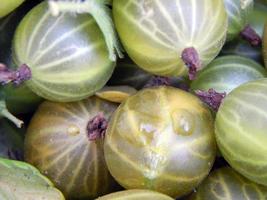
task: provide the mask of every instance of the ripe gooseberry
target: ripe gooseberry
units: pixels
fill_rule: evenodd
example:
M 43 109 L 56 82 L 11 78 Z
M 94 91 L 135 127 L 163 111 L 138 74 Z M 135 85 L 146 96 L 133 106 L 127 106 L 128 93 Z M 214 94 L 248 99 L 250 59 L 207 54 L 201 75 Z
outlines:
M 112 193 L 98 198 L 95 200 L 116 200 L 120 199 L 127 200 L 172 200 L 174 199 L 165 195 L 154 191 L 137 189 L 131 189 L 133 190 L 128 190 Z
M 24 0 L 1 0 L 0 13 L 0 18 L 4 17 L 5 16 L 11 12 L 24 2 Z
M 53 17 L 48 9 L 48 2 L 44 1 L 29 12 L 18 26 L 14 39 L 14 45 L 13 52 L 16 66 L 20 66 L 25 63 L 28 68 L 28 72 L 22 73 L 31 75 L 31 79 L 25 82 L 27 86 L 38 95 L 50 100 L 63 102 L 80 100 L 89 96 L 99 89 L 103 87 L 110 77 L 114 69 L 116 57 L 113 47 L 108 46 L 110 51 L 108 52 L 104 37 L 96 22 L 109 19 L 105 14 L 107 10 L 100 10 L 106 6 L 94 1 L 90 1 L 91 9 L 97 13 L 101 13 L 101 16 L 85 14 L 75 16 L 68 13 L 63 13 L 56 17 Z M 107 20 L 103 27 L 111 22 Z M 103 14 L 107 18 L 100 19 Z M 107 41 L 110 41 L 114 38 L 108 38 Z M 103 29 L 108 31 L 111 29 Z
M 227 29 L 227 15 L 222 0 L 154 0 L 135 1 L 127 0 L 113 0 L 113 11 L 114 21 L 121 40 L 127 52 L 134 62 L 143 69 L 156 75 L 165 76 L 176 76 L 185 75 L 188 71 L 187 65 L 189 68 L 189 75 L 192 80 L 196 71 L 206 66 L 219 52 L 224 43 Z
M 179 197 L 188 193 L 202 181 L 208 174 L 212 166 L 216 152 L 213 130 L 213 120 L 209 110 L 198 98 L 191 94 L 182 90 L 170 87 L 162 86 L 158 87 L 144 89 L 124 101 L 114 113 L 108 127 L 104 145 L 104 153 L 108 168 L 112 176 L 126 189 L 150 189 L 175 197 Z
M 267 78 L 263 78 L 255 81 L 251 81 L 236 88 L 226 96 L 217 113 L 215 123 L 215 132 L 217 144 L 222 155 L 235 170 L 244 176 L 253 181 L 267 186 L 267 179 L 266 175 L 267 165 L 267 157 L 266 153 L 267 149 L 267 137 L 266 133 L 267 125 L 266 121 L 267 117 L 267 103 L 266 99 L 267 83 Z
M 103 136 L 110 116 L 117 106 L 117 104 L 105 101 L 93 96 L 91 98 L 71 103 L 56 103 L 47 101 L 41 104 L 31 120 L 25 138 L 25 160 L 38 168 L 43 174 L 47 175 L 56 186 L 62 191 L 66 198 L 94 198 L 108 193 L 114 191 L 115 182 L 109 173 L 104 159 L 103 144 Z
M 247 179 L 236 172 L 232 168 L 228 167 L 223 167 L 211 172 L 207 179 L 204 180 L 198 188 L 196 193 L 195 193 L 187 200 L 220 200 L 224 199 L 231 200 L 243 200 L 247 199 L 256 200 L 262 200 L 267 198 L 267 188 L 261 185 L 255 183 Z
M 66 200 L 62 194 L 59 190 L 55 188 L 50 180 L 44 176 L 34 167 L 27 163 L 19 161 L 8 160 L 6 159 L 0 158 L 0 188 L 1 186 L 0 195 L 0 200 L 9 200 L 13 199 L 26 200 L 33 199 L 37 200 L 41 199 L 50 200 Z
M 213 61 L 204 69 L 198 73 L 196 78 L 191 84 L 191 90 L 195 91 L 196 90 L 200 90 L 207 91 L 212 88 L 221 93 L 226 92 L 227 94 L 240 85 L 247 82 L 267 77 L 267 73 L 266 69 L 259 64 L 252 60 L 244 57 L 236 56 L 223 56 L 217 58 Z

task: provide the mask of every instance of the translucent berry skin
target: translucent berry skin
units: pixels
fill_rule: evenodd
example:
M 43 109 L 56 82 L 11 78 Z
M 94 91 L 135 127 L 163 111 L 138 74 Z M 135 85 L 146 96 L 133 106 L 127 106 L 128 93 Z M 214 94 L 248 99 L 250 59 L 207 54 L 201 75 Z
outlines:
M 95 91 L 102 88 L 111 76 L 111 75 L 116 64 L 109 59 L 105 41 L 102 33 L 93 17 L 88 14 L 75 15 L 71 14 L 61 14 L 57 17 L 53 17 L 48 10 L 47 0 L 32 9 L 23 19 L 16 31 L 13 46 L 13 51 L 15 63 L 18 66 L 26 64 L 30 67 L 32 74 L 32 78 L 26 82 L 27 86 L 34 92 L 40 96 L 51 101 L 66 102 L 75 101 L 83 99 L 94 94 Z
M 131 190 L 127 190 L 109 194 L 98 198 L 95 200 L 115 200 L 119 199 L 128 200 L 141 200 L 139 199 L 146 200 L 174 200 L 174 199 L 165 195 L 154 191 L 137 189 L 133 189 Z
M 113 0 L 113 10 L 114 22 L 124 47 L 131 58 L 136 64 L 145 70 L 156 75 L 167 76 L 173 76 L 186 75 L 188 70 L 181 57 L 183 50 L 190 47 L 194 47 L 198 52 L 201 63 L 200 69 L 206 66 L 219 52 L 225 40 L 227 28 L 227 15 L 225 10 L 223 0 L 154 0 L 141 1 L 127 0 Z
M 0 13 L 0 18 L 4 17 L 5 16 L 11 12 L 24 2 L 24 0 L 1 0 Z
M 262 200 L 267 198 L 267 187 L 257 184 L 247 179 L 239 174 L 230 167 L 224 167 L 211 172 L 207 179 L 206 178 L 197 189 L 196 192 L 187 200 L 243 200 L 247 199 L 256 200 Z
M 243 84 L 228 94 L 222 103 L 216 116 L 215 125 L 215 134 L 218 147 L 223 156 L 233 168 L 244 176 L 253 181 L 267 186 L 267 179 L 266 175 L 267 165 L 266 153 L 267 149 L 267 137 L 266 133 L 267 125 L 266 121 L 267 111 L 267 78 L 260 79 Z
M 115 112 L 108 127 L 104 145 L 104 152 L 106 161 L 111 174 L 125 189 L 133 189 L 137 188 L 154 190 L 168 195 L 174 197 L 179 197 L 188 193 L 202 181 L 208 174 L 213 164 L 216 152 L 212 116 L 208 108 L 196 97 L 189 93 L 179 89 L 161 86 L 156 88 L 144 89 L 140 91 L 123 102 Z
M 104 159 L 103 144 L 103 137 L 90 142 L 87 129 L 89 121 L 101 112 L 108 121 L 113 111 L 116 109 L 117 105 L 100 99 L 95 97 L 92 97 L 85 100 L 72 103 L 58 103 L 46 101 L 39 106 L 30 123 L 26 134 L 25 143 L 25 160 L 35 166 L 44 174 L 49 177 L 54 184 L 59 188 L 68 199 L 77 198 L 94 198 L 114 191 L 116 185 L 114 180 L 109 173 Z
M 202 90 L 207 91 L 211 88 L 221 93 L 226 92 L 227 94 L 240 85 L 250 81 L 259 79 L 267 77 L 267 71 L 264 67 L 252 60 L 244 57 L 236 56 L 223 56 L 217 58 L 213 61 L 204 69 L 198 73 L 196 79 L 192 82 L 191 86 L 191 90 L 195 91 L 196 90 Z
M 227 39 L 228 41 L 231 40 L 232 40 L 237 37 L 240 33 L 245 27 L 248 23 L 248 18 L 253 9 L 254 1 L 252 0 L 224 0 L 226 10 L 227 10 L 229 24 L 228 22 Z

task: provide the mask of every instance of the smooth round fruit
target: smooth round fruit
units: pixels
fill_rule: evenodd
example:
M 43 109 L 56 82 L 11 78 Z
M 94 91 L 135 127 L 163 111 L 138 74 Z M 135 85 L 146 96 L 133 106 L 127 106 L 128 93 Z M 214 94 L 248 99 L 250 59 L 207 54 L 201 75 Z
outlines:
M 148 190 L 132 189 L 134 190 L 127 190 L 109 194 L 102 197 L 95 199 L 98 200 L 116 200 L 120 199 L 127 200 L 164 200 L 173 200 L 172 198 L 160 193 Z
M 87 14 L 77 15 L 67 14 L 61 14 L 57 17 L 53 17 L 49 12 L 47 2 L 45 1 L 34 8 L 26 15 L 18 27 L 15 34 L 13 51 L 16 65 L 20 66 L 23 64 L 27 64 L 31 70 L 32 74 L 32 78 L 26 82 L 27 86 L 37 94 L 47 99 L 54 101 L 59 101 L 63 102 L 84 99 L 103 87 L 110 77 L 113 71 L 115 63 L 110 60 L 103 35 L 97 24 L 92 16 Z
M 63 103 L 45 102 L 40 105 L 37 111 L 34 115 L 30 123 L 26 134 L 25 143 L 25 160 L 35 166 L 44 174 L 48 176 L 51 180 L 64 194 L 68 198 L 94 198 L 108 193 L 113 191 L 115 184 L 107 169 L 103 153 L 103 139 L 97 139 L 93 141 L 89 140 L 88 126 L 90 121 L 96 116 L 102 113 L 104 117 L 108 120 L 113 111 L 116 109 L 117 105 L 94 97 L 85 100 L 72 103 Z
M 263 36 L 264 26 L 267 21 L 267 6 L 257 3 L 254 6 L 254 8 L 249 16 L 248 21 L 248 22 L 251 26 L 257 33 L 258 34 L 262 37 Z
M 0 158 L 0 199 L 3 200 L 66 200 L 62 194 L 59 190 L 54 187 L 50 180 L 41 174 L 37 169 L 30 165 L 24 162 L 9 160 Z
M 145 89 L 130 97 L 120 105 L 113 115 L 105 137 L 104 152 L 107 165 L 112 176 L 126 189 L 151 189 L 168 195 L 174 197 L 181 196 L 188 193 L 202 181 L 208 174 L 212 166 L 216 152 L 213 128 L 213 120 L 209 109 L 196 97 L 191 94 L 176 88 L 162 86 L 157 88 Z
M 16 128 L 15 126 L 6 120 L 5 119 L 1 119 L 0 122 L 0 157 L 3 158 L 7 158 L 17 160 L 22 160 L 23 158 L 23 137 L 25 130 Z
M 219 57 L 213 61 L 204 69 L 198 74 L 196 79 L 192 82 L 191 86 L 191 90 L 202 90 L 207 91 L 212 88 L 221 93 L 226 92 L 227 94 L 240 85 L 250 81 L 259 79 L 267 77 L 267 70 L 257 63 L 250 59 L 238 56 L 222 56 L 224 57 Z
M 23 0 L 1 0 L 0 13 L 0 18 L 3 17 L 11 12 L 25 1 Z
M 9 85 L 2 88 L 5 98 L 4 98 L 6 102 L 8 110 L 13 114 L 24 114 L 32 112 L 36 110 L 36 109 L 43 100 L 42 98 L 38 96 L 29 89 L 26 85 L 22 85 L 18 87 L 15 87 L 11 85 Z
M 227 40 L 231 40 L 238 36 L 239 34 L 245 27 L 248 23 L 248 17 L 250 13 L 253 9 L 253 5 L 254 1 L 252 0 L 224 0 L 225 6 L 228 16 L 228 21 L 229 21 L 228 25 L 227 36 Z
M 197 192 L 193 194 L 190 200 L 260 200 L 267 199 L 267 187 L 262 186 L 255 183 L 247 179 L 240 175 L 231 168 L 226 167 L 215 170 L 211 173 L 205 181 L 198 187 Z
M 143 1 L 121 0 L 113 0 L 113 10 L 114 22 L 124 47 L 129 55 L 137 65 L 147 71 L 157 75 L 166 76 L 177 76 L 184 75 L 188 72 L 188 68 L 185 64 L 182 58 L 182 52 L 186 49 L 192 47 L 197 51 L 201 64 L 200 69 L 206 66 L 219 52 L 224 43 L 227 29 L 227 15 L 222 0 L 149 0 Z
M 259 80 L 246 83 L 233 90 L 223 101 L 218 111 L 215 122 L 215 133 L 218 146 L 223 156 L 234 169 L 249 179 L 253 181 L 267 186 L 267 173 L 266 175 L 267 167 L 267 136 L 266 132 L 267 128 L 267 92 L 267 79 L 265 78 Z

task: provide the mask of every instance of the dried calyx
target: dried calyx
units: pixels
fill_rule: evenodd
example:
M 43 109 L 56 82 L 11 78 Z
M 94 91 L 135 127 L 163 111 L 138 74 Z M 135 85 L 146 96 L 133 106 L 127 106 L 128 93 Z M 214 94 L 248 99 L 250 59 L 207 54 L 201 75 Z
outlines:
M 198 90 L 195 91 L 195 94 L 205 103 L 210 106 L 213 110 L 217 112 L 220 106 L 223 99 L 225 98 L 226 94 L 225 92 L 223 93 L 216 92 L 214 89 L 209 89 L 208 91 Z
M 109 0 L 68 0 L 70 1 L 62 0 L 49 0 L 49 7 L 50 11 L 53 16 L 58 16 L 60 12 L 78 14 L 87 13 L 93 16 L 93 17 L 99 26 L 105 38 L 105 39 L 109 53 L 109 57 L 111 61 L 116 61 L 116 52 L 121 59 L 123 57 L 121 45 L 120 45 L 114 26 L 111 15 L 111 11 L 108 6 L 112 2 Z
M 87 134 L 90 141 L 95 141 L 93 140 L 104 138 L 105 136 L 106 131 L 108 124 L 108 122 L 106 118 L 105 118 L 103 113 L 99 113 L 88 122 L 87 127 Z
M 31 71 L 29 67 L 25 64 L 22 65 L 16 70 L 9 69 L 6 65 L 0 63 L 0 83 L 3 85 L 10 83 L 12 83 L 15 85 L 19 85 L 25 81 L 30 79 L 31 77 Z
M 240 32 L 240 36 L 245 40 L 249 42 L 252 46 L 257 46 L 261 45 L 262 41 L 261 38 L 250 25 L 248 25 L 243 29 L 244 30 Z
M 189 78 L 190 80 L 194 80 L 196 76 L 196 72 L 200 69 L 201 65 L 201 64 L 197 50 L 193 47 L 190 47 L 183 50 L 182 55 L 181 57 L 185 64 L 189 69 Z
M 153 87 L 162 86 L 169 86 L 171 85 L 171 81 L 169 77 L 157 76 L 153 76 L 146 84 L 144 87 L 145 88 Z

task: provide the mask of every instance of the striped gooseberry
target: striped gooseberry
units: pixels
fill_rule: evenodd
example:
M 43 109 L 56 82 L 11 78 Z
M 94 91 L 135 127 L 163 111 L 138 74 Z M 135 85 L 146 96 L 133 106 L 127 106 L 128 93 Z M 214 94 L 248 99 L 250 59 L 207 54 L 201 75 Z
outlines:
M 206 91 L 212 88 L 219 92 L 226 92 L 227 94 L 240 85 L 249 81 L 263 78 L 267 77 L 267 73 L 266 69 L 259 64 L 252 60 L 244 57 L 238 56 L 223 56 L 217 58 L 213 61 L 204 69 L 198 73 L 196 78 L 191 84 L 191 90 L 202 90 Z
M 172 200 L 174 199 L 163 194 L 153 191 L 149 190 L 133 189 L 132 190 L 128 190 L 112 193 L 98 198 L 95 200 L 116 200 L 120 199 L 127 200 Z
M 108 168 L 112 176 L 126 189 L 151 189 L 168 195 L 174 197 L 182 196 L 188 193 L 200 183 L 208 174 L 213 164 L 216 152 L 213 125 L 213 119 L 209 110 L 198 98 L 191 94 L 182 90 L 171 87 L 162 86 L 144 89 L 125 100 L 114 113 L 108 127 L 104 145 L 104 153 Z
M 11 12 L 24 2 L 24 0 L 1 0 L 0 13 L 0 18 L 4 17 L 5 16 Z
M 224 0 L 225 6 L 228 16 L 228 21 L 229 21 L 227 33 L 227 40 L 231 40 L 238 36 L 239 35 L 250 42 L 250 44 L 254 46 L 258 46 L 261 42 L 261 38 L 260 37 L 251 26 L 248 25 L 248 19 L 249 15 L 253 9 L 254 1 L 252 0 Z
M 113 0 L 113 11 L 114 21 L 121 40 L 127 52 L 134 62 L 143 69 L 156 75 L 167 76 L 176 76 L 185 75 L 188 71 L 189 66 L 189 75 L 192 80 L 196 71 L 206 66 L 219 52 L 224 43 L 227 30 L 227 15 L 222 0 L 142 0 L 138 1 L 130 0 Z
M 29 199 L 36 200 L 65 200 L 63 194 L 57 189 L 56 189 L 51 181 L 40 173 L 37 169 L 29 164 L 24 162 L 11 160 L 0 158 L 0 188 L 1 186 L 0 195 L 0 199 L 3 200 L 31 200 Z
M 211 172 L 207 179 L 204 180 L 198 188 L 196 192 L 188 200 L 220 200 L 224 199 L 231 200 L 243 200 L 247 199 L 256 200 L 262 200 L 267 198 L 267 188 L 261 185 L 255 183 L 247 179 L 239 174 L 230 167 L 223 167 Z
M 267 157 L 266 153 L 267 149 L 267 137 L 266 133 L 267 125 L 266 121 L 267 117 L 267 92 L 267 78 L 257 80 L 248 82 L 236 88 L 225 97 L 217 113 L 215 123 L 215 132 L 217 144 L 222 155 L 233 168 L 238 172 L 249 179 L 260 184 L 267 186 L 266 169 L 267 171 Z
M 105 101 L 93 96 L 84 100 L 71 103 L 58 103 L 46 101 L 41 104 L 30 122 L 25 139 L 25 160 L 38 168 L 43 174 L 47 175 L 56 186 L 62 191 L 66 198 L 94 198 L 113 191 L 115 184 L 114 180 L 109 173 L 104 159 L 103 144 L 103 136 L 110 116 L 117 106 L 117 104 Z
M 100 10 L 106 5 L 101 6 L 95 1 L 90 1 L 90 8 L 97 14 L 92 16 L 88 14 L 74 15 L 71 13 L 61 13 L 55 12 L 56 7 L 53 5 L 50 12 L 48 8 L 48 2 L 45 1 L 31 10 L 23 19 L 17 29 L 15 34 L 13 52 L 15 63 L 18 67 L 24 64 L 28 67 L 26 72 L 24 71 L 20 72 L 29 76 L 30 80 L 26 81 L 26 85 L 37 94 L 49 100 L 64 102 L 75 101 L 85 98 L 93 94 L 97 90 L 103 87 L 110 77 L 113 71 L 115 64 L 116 56 L 114 48 L 110 46 L 110 42 L 104 42 L 114 39 L 105 38 L 102 33 L 103 27 L 111 22 L 107 20 L 108 16 L 104 18 L 106 10 Z M 101 24 L 102 29 L 98 26 L 100 17 L 106 22 Z M 52 17 L 51 12 L 58 15 L 57 17 Z

